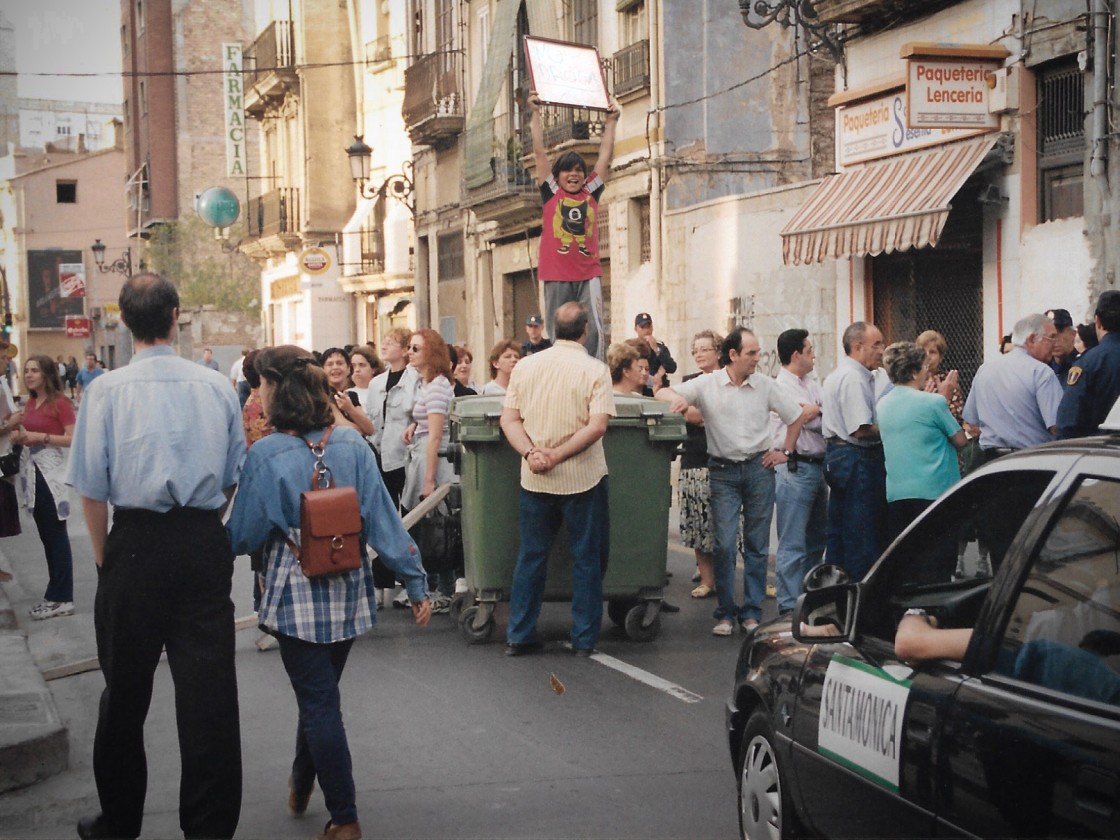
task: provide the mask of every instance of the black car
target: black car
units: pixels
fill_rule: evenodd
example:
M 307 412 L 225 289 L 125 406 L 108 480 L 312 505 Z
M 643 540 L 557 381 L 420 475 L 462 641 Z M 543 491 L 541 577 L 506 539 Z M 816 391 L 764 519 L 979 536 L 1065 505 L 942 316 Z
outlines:
M 1000 458 L 966 477 L 898 537 L 861 582 L 846 582 L 833 566 L 815 569 L 791 617 L 765 624 L 748 637 L 741 650 L 726 718 L 731 757 L 738 778 L 741 833 L 748 838 L 818 835 L 834 837 L 1118 837 L 1120 829 L 1120 435 L 1044 445 Z M 973 628 L 960 660 L 902 661 L 895 651 L 895 631 L 907 611 L 921 611 L 939 628 Z

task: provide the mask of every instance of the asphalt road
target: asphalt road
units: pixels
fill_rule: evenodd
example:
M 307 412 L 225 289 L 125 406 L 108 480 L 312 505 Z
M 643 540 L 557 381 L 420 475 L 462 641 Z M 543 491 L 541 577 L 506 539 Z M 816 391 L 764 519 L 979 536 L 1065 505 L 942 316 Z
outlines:
M 735 784 L 723 730 L 723 708 L 742 636 L 725 639 L 710 636 L 712 600 L 691 600 L 692 554 L 670 541 L 668 597 L 682 612 L 662 617 L 662 634 L 649 644 L 631 642 L 605 618 L 599 656 L 584 661 L 566 653 L 569 604 L 545 604 L 540 627 L 547 648 L 538 656 L 504 658 L 502 624 L 489 644 L 468 646 L 447 616 L 434 616 L 428 628 L 415 628 L 407 610 L 384 609 L 375 630 L 355 644 L 343 681 L 344 714 L 354 763 L 360 817 L 366 838 L 728 838 L 736 836 Z M 260 635 L 254 626 L 237 633 L 244 776 L 239 838 L 309 838 L 329 819 L 318 791 L 303 819 L 290 818 L 285 811 L 286 785 L 294 738 L 296 705 L 276 650 L 261 652 L 255 644 Z M 0 838 L 73 837 L 78 816 L 98 811 L 90 759 L 102 674 L 94 670 L 49 682 L 71 740 L 70 770 L 35 785 L 0 796 Z M 25 611 L 39 599 L 46 582 L 45 560 L 29 516 L 22 535 L 2 541 L 0 565 L 17 575 L 6 587 L 40 669 L 49 670 L 94 658 L 92 611 L 95 580 L 88 538 L 80 518 L 70 522 L 75 557 L 76 615 L 32 623 Z M 178 758 L 170 677 L 165 664 L 160 667 L 147 728 L 149 784 L 143 837 L 181 837 L 177 816 Z M 234 595 L 239 617 L 251 613 L 248 558 L 238 558 Z

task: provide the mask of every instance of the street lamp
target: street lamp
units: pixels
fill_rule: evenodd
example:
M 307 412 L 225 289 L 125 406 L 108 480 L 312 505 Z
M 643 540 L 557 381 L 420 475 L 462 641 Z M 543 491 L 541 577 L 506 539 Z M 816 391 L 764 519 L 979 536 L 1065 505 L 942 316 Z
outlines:
M 106 265 L 105 258 L 106 246 L 100 239 L 96 239 L 94 244 L 89 247 L 93 253 L 98 270 L 102 273 L 120 273 L 128 279 L 132 274 L 131 248 L 126 247 L 119 258 Z
M 412 170 L 411 161 L 404 161 L 402 167 L 404 174 L 400 173 L 389 175 L 376 189 L 369 183 L 372 149 L 369 145 L 364 143 L 362 135 L 355 135 L 355 140 L 346 150 L 349 160 L 352 177 L 358 187 L 359 193 L 363 198 L 370 199 L 376 197 L 383 198 L 389 193 L 408 208 L 411 214 L 415 217 L 415 205 L 413 193 L 413 183 L 409 175 Z

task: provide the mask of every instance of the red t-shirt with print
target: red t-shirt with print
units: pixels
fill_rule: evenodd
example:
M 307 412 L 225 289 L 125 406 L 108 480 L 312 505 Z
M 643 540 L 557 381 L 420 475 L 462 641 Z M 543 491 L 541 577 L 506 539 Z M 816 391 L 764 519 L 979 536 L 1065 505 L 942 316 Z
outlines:
M 539 186 L 544 203 L 538 274 L 541 281 L 584 281 L 600 276 L 602 272 L 599 257 L 598 222 L 598 200 L 606 186 L 599 174 L 592 172 L 579 193 L 570 193 L 561 188 L 552 175 Z

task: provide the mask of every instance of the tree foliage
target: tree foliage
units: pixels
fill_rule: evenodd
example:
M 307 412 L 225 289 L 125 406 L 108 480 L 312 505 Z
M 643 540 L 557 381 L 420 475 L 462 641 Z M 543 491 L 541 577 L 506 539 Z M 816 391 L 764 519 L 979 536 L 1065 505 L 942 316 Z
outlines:
M 259 311 L 259 293 L 260 273 L 254 262 L 239 252 L 225 253 L 214 236 L 213 229 L 197 218 L 188 218 L 156 227 L 149 242 L 148 255 L 153 269 L 164 275 L 177 286 L 183 309 L 209 304 L 222 311 L 254 313 Z M 238 224 L 232 235 L 237 236 Z

